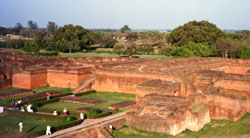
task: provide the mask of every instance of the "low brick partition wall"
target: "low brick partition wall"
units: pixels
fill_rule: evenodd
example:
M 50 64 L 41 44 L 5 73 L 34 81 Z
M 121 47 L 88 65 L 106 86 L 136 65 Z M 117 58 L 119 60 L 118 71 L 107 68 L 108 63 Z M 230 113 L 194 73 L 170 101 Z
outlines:
M 12 97 L 15 96 L 28 94 L 32 94 L 34 92 L 32 90 L 26 89 L 23 89 L 19 90 L 9 92 L 1 93 L 0 94 L 0 98 Z
M 93 99 L 91 98 L 80 97 L 66 96 L 68 97 L 64 97 L 60 98 L 60 101 L 74 103 L 78 103 L 85 104 L 94 105 L 99 104 L 105 102 L 104 100 Z
M 62 92 L 58 91 L 45 91 L 47 92 L 43 92 L 39 93 L 29 96 L 17 99 L 18 100 L 27 101 L 35 99 L 44 98 L 42 97 L 47 97 L 47 93 L 48 93 L 52 96 L 62 94 Z
M 130 107 L 136 104 L 136 102 L 134 101 L 122 101 L 124 102 L 120 102 L 109 106 L 108 108 L 112 110 L 116 110 L 117 109 L 122 110 Z

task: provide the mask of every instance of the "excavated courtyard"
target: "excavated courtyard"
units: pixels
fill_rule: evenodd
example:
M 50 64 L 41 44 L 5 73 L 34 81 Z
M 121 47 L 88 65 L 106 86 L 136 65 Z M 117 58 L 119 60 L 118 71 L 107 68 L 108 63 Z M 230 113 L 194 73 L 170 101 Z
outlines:
M 126 114 L 126 124 L 130 127 L 146 131 L 175 135 L 179 134 L 186 129 L 193 131 L 198 131 L 213 119 L 226 119 L 236 121 L 243 117 L 245 114 L 250 112 L 250 60 L 218 58 L 181 58 L 161 61 L 149 59 L 119 58 L 88 57 L 80 58 L 42 58 L 26 56 L 17 56 L 13 50 L 1 50 L 0 65 L 0 88 L 17 87 L 15 88 L 29 89 L 47 85 L 57 87 L 68 88 L 72 88 L 74 93 L 90 90 L 127 93 L 136 94 L 136 105 L 132 107 L 130 112 Z

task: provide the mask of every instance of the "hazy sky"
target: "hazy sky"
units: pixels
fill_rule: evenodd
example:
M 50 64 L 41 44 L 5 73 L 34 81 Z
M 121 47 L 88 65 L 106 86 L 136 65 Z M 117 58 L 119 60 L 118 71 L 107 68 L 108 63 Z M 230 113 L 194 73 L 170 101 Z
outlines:
M 207 20 L 215 24 L 222 29 L 250 29 L 250 0 L 0 0 L 0 26 L 10 27 L 15 25 L 15 23 L 20 22 L 23 26 L 27 26 L 27 22 L 30 20 L 37 22 L 39 27 L 46 27 L 48 21 L 53 21 L 60 25 L 68 24 L 81 25 L 86 28 L 113 28 L 117 29 L 126 24 L 133 29 L 173 29 L 189 21 L 196 20 Z

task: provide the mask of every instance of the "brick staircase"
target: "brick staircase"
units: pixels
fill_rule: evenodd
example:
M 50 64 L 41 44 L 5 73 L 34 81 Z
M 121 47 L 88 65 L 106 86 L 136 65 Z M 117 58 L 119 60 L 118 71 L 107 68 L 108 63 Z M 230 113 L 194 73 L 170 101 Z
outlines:
M 103 127 L 99 127 L 98 130 L 98 138 L 113 138 L 113 136 L 107 131 L 109 130 L 107 130 Z

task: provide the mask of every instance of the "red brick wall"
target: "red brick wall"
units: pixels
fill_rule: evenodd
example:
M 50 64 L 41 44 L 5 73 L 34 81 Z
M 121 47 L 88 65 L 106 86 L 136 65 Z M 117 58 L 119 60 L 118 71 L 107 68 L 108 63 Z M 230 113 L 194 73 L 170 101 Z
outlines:
M 43 69 L 41 70 L 32 71 L 31 74 L 31 88 L 34 88 L 44 86 L 47 84 L 47 70 L 45 69 Z
M 31 76 L 30 72 L 22 72 L 20 73 L 14 74 L 12 77 L 12 86 L 18 88 L 30 89 L 31 87 Z
M 222 71 L 226 73 L 239 74 L 244 74 L 242 75 L 246 74 L 247 71 L 250 70 L 250 67 L 240 66 L 223 66 L 225 67 L 221 67 L 212 69 L 210 70 L 218 71 Z
M 220 87 L 224 89 L 234 90 L 243 91 L 250 91 L 250 83 L 249 81 L 245 81 L 231 80 L 219 80 L 215 82 L 214 85 L 216 87 Z
M 47 78 L 47 82 L 50 86 L 66 88 L 70 87 L 71 88 L 76 88 L 78 85 L 78 76 L 77 71 L 58 70 L 52 69 L 48 69 Z

